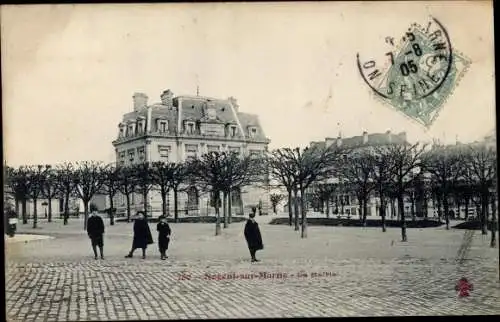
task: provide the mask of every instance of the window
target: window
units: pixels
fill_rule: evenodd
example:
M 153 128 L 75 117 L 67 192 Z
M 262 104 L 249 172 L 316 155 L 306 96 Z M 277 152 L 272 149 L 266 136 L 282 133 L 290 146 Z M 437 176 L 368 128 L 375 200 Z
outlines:
M 138 151 L 139 160 L 143 161 L 145 158 L 145 148 L 143 147 L 141 147 L 137 149 Z
M 220 147 L 217 145 L 207 145 L 207 149 L 209 153 L 212 152 L 219 152 Z
M 259 156 L 261 153 L 261 151 L 259 150 L 250 150 L 249 152 L 250 156 Z
M 233 137 L 237 136 L 236 135 L 236 126 L 231 126 L 231 130 L 230 134 L 231 133 L 230 135 Z
M 119 162 L 120 166 L 124 166 L 125 165 L 125 161 L 123 160 L 122 160 Z
M 169 159 L 170 147 L 166 146 L 159 146 L 159 150 L 160 160 L 163 162 L 169 162 Z
M 119 137 L 123 137 L 124 135 L 124 128 L 122 127 L 120 127 L 119 132 Z
M 240 154 L 240 147 L 229 147 L 229 152 L 234 152 L 238 154 Z
M 129 160 L 131 162 L 133 162 L 135 157 L 135 154 L 133 150 L 128 152 Z
M 160 124 L 160 132 L 164 133 L 167 132 L 167 123 L 165 121 L 161 121 Z
M 128 136 L 130 136 L 134 135 L 134 129 L 133 125 L 130 125 L 128 128 Z
M 193 158 L 197 158 L 198 150 L 198 146 L 196 145 L 191 145 L 187 144 L 185 148 L 186 154 L 186 159 Z
M 188 125 L 188 132 L 189 134 L 193 134 L 194 132 L 194 125 L 195 124 L 191 123 L 186 124 Z
M 253 138 L 256 136 L 257 130 L 255 127 L 250 127 L 249 131 L 249 135 L 252 139 Z

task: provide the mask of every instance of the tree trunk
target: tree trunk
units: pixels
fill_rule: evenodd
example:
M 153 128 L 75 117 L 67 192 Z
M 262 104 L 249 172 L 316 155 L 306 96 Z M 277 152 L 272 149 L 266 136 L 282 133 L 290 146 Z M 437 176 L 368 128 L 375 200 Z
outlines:
M 127 212 L 127 222 L 130 222 L 131 216 L 131 210 L 130 199 L 130 195 L 128 192 L 126 195 Z
M 306 211 L 304 199 L 304 189 L 300 188 L 301 194 L 300 202 L 301 210 L 301 217 L 302 221 L 301 226 L 301 238 L 307 238 L 307 224 Z
M 339 211 L 338 202 L 338 195 L 336 195 L 335 198 L 335 212 L 338 216 Z
M 450 228 L 449 216 L 449 212 L 448 195 L 445 193 L 443 193 L 443 204 L 445 220 L 446 225 L 446 229 L 449 230 Z
M 293 217 L 292 204 L 292 190 L 288 190 L 288 205 L 289 221 L 289 225 L 292 226 Z
M 227 201 L 228 205 L 228 224 L 231 224 L 232 220 L 232 212 L 231 208 L 232 206 L 231 200 L 232 196 L 231 198 L 231 193 L 232 192 L 228 191 Z
M 33 227 L 34 229 L 37 228 L 37 198 L 33 198 Z
M 402 242 L 407 242 L 406 225 L 404 210 L 404 199 L 403 194 L 404 192 L 400 190 L 399 194 L 398 195 L 398 211 L 400 214 L 401 226 Z
M 469 212 L 469 198 L 464 198 L 465 214 L 465 220 L 468 220 Z
M 380 214 L 382 218 L 382 231 L 385 232 L 386 232 L 386 202 L 384 198 L 385 197 L 380 196 Z
M 163 187 L 161 189 L 162 207 L 162 214 L 163 216 L 167 216 L 167 199 L 168 193 L 169 191 Z
M 15 199 L 15 209 L 16 217 L 20 216 L 19 215 L 19 200 L 16 196 Z
M 69 214 L 69 203 L 70 193 L 68 192 L 67 191 L 64 197 L 64 225 L 66 225 L 68 224 Z
M 491 225 L 491 238 L 490 245 L 493 249 L 496 245 L 496 233 L 497 227 L 496 200 L 496 194 L 492 194 L 491 197 L 492 220 Z
M 110 219 L 110 225 L 113 226 L 114 224 L 114 203 L 113 199 L 114 195 L 112 194 L 109 195 L 110 201 L 110 215 L 109 213 Z
M 411 192 L 410 195 L 411 207 L 411 211 L 412 221 L 414 221 L 416 220 L 415 203 L 415 197 L 413 192 Z
M 363 198 L 363 226 L 366 227 L 367 225 L 367 220 L 368 204 L 368 198 L 365 193 L 365 196 Z
M 22 220 L 23 224 L 27 224 L 28 223 L 27 214 L 27 202 L 26 198 L 23 198 L 21 201 L 22 216 Z
M 178 223 L 178 187 L 174 187 L 173 192 L 174 190 L 174 222 Z
M 142 194 L 143 202 L 143 210 L 146 218 L 148 218 L 148 209 L 147 204 L 148 194 L 147 190 L 143 190 Z
M 84 204 L 84 230 L 88 229 L 87 228 L 87 223 L 89 215 L 89 201 L 91 200 L 83 200 Z
M 363 224 L 363 199 L 361 195 L 359 195 L 357 196 L 358 200 L 358 207 L 359 215 L 359 219 Z
M 214 205 L 216 216 L 216 230 L 215 235 L 217 236 L 221 234 L 220 212 L 219 209 L 219 202 L 220 196 L 218 191 L 215 195 L 214 193 Z
M 326 218 L 328 219 L 330 215 L 330 198 L 326 198 Z
M 488 213 L 488 194 L 487 189 L 485 193 L 484 191 L 481 196 L 481 216 L 483 220 L 481 230 L 482 228 L 482 233 L 483 235 L 487 235 L 487 231 Z
M 48 204 L 48 221 L 49 223 L 52 222 L 52 197 L 50 197 L 50 193 L 49 191 Z
M 437 194 L 436 198 L 437 202 L 438 217 L 439 221 L 441 221 L 442 215 L 442 205 L 441 200 L 442 202 L 441 195 L 442 194 Z
M 299 216 L 298 218 L 299 212 L 299 207 L 298 192 L 297 190 L 294 190 L 294 202 L 295 228 L 294 230 L 297 231 L 299 231 Z
M 227 207 L 227 193 L 225 190 L 223 193 L 223 228 L 227 228 L 228 227 L 228 223 Z

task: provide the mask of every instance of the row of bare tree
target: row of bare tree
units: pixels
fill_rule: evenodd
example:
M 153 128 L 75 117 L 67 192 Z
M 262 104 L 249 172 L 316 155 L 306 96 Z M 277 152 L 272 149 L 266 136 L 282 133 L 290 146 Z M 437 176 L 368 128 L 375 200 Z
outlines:
M 361 149 L 350 150 L 334 146 L 330 147 L 313 146 L 304 150 L 296 149 L 280 149 L 273 152 L 270 161 L 272 175 L 288 192 L 289 225 L 295 222 L 295 230 L 299 230 L 299 212 L 301 216 L 302 237 L 307 236 L 306 197 L 318 199 L 329 207 L 329 202 L 334 196 L 345 193 L 352 193 L 358 198 L 362 220 L 366 225 L 367 207 L 370 196 L 377 196 L 380 203 L 380 213 L 382 220 L 382 231 L 386 231 L 385 223 L 387 202 L 393 199 L 397 200 L 398 212 L 401 222 L 402 240 L 407 241 L 404 200 L 406 196 L 413 198 L 419 194 L 424 198 L 431 196 L 438 200 L 440 216 L 442 204 L 447 228 L 449 230 L 449 199 L 453 194 L 459 205 L 462 200 L 467 208 L 470 201 L 476 202 L 480 213 L 481 227 L 483 234 L 487 234 L 488 206 L 490 201 L 493 209 L 491 213 L 492 225 L 492 245 L 495 245 L 495 225 L 496 179 L 496 152 L 493 148 L 481 144 L 467 145 L 433 146 L 429 149 L 424 144 L 406 144 L 373 146 Z M 280 194 L 273 194 L 270 198 L 274 208 L 282 200 Z
M 364 220 L 366 220 L 368 197 L 376 193 L 380 201 L 383 231 L 385 231 L 385 207 L 389 197 L 397 200 L 402 230 L 402 241 L 407 240 L 404 210 L 404 198 L 415 186 L 415 182 L 425 182 L 443 203 L 447 227 L 449 227 L 448 197 L 453 189 L 469 187 L 468 191 L 481 199 L 481 218 L 485 232 L 489 196 L 496 183 L 496 151 L 483 145 L 434 147 L 429 150 L 417 143 L 413 145 L 407 144 L 376 146 L 354 150 L 339 146 L 314 145 L 303 149 L 282 148 L 260 156 L 213 152 L 203 155 L 197 159 L 190 159 L 182 163 L 147 162 L 126 166 L 105 165 L 99 162 L 88 161 L 78 163 L 74 166 L 70 163 L 54 166 L 31 166 L 6 169 L 7 180 L 22 208 L 23 223 L 26 223 L 26 200 L 32 199 L 35 204 L 33 226 L 37 224 L 36 199 L 49 198 L 49 222 L 51 218 L 50 200 L 57 197 L 65 200 L 64 220 L 66 225 L 69 215 L 68 204 L 70 196 L 77 196 L 83 201 L 86 220 L 90 201 L 96 193 L 106 193 L 110 201 L 110 221 L 113 225 L 113 198 L 119 191 L 126 197 L 127 217 L 130 221 L 130 194 L 136 192 L 143 196 L 145 210 L 148 214 L 147 195 L 155 187 L 162 196 L 163 214 L 167 214 L 167 196 L 172 189 L 174 195 L 174 215 L 177 220 L 177 197 L 179 192 L 194 184 L 201 192 L 209 193 L 216 215 L 216 235 L 221 234 L 219 204 L 223 207 L 224 228 L 231 223 L 231 191 L 250 185 L 267 186 L 274 183 L 287 190 L 290 226 L 294 220 L 294 229 L 299 231 L 299 213 L 301 218 L 301 237 L 307 237 L 306 194 L 312 190 L 321 190 L 326 200 L 337 187 L 349 187 L 350 191 L 355 193 L 360 203 Z M 270 201 L 275 204 L 275 196 Z

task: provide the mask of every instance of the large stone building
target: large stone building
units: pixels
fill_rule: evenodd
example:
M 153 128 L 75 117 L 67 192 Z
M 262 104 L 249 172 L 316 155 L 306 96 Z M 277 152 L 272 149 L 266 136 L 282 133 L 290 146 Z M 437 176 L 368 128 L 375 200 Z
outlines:
M 117 165 L 125 166 L 141 162 L 182 162 L 189 158 L 195 158 L 212 151 L 232 151 L 244 154 L 261 154 L 267 151 L 269 141 L 262 128 L 257 115 L 241 112 L 235 98 L 220 99 L 198 96 L 175 96 L 169 89 L 160 95 L 161 102 L 148 105 L 148 95 L 136 92 L 133 97 L 133 111 L 125 114 L 119 125 L 118 138 L 112 143 L 115 148 Z M 269 204 L 268 188 L 260 186 L 244 187 L 241 192 L 238 188 L 232 194 L 232 214 L 244 214 L 251 207 L 260 204 L 266 212 Z M 179 215 L 204 215 L 213 211 L 210 207 L 208 195 L 195 186 L 185 187 L 186 192 L 180 192 L 178 202 Z M 157 216 L 161 213 L 161 199 L 158 191 L 152 191 L 149 196 L 150 215 Z M 132 209 L 143 209 L 143 201 L 141 195 L 133 193 L 131 197 Z M 125 195 L 117 196 L 116 206 L 118 215 L 126 212 Z M 168 199 L 169 214 L 173 214 L 173 192 Z
M 391 144 L 408 144 L 405 132 L 395 134 L 388 131 L 385 133 L 376 133 L 370 134 L 365 131 L 362 135 L 344 138 L 340 135 L 336 138 L 327 138 L 323 141 L 310 142 L 310 146 L 320 145 L 318 146 L 328 147 L 332 145 L 347 148 L 351 154 L 361 153 L 379 146 L 383 146 Z M 349 216 L 360 216 L 359 203 L 353 191 L 349 187 L 349 183 L 342 177 L 333 177 L 319 184 L 333 184 L 338 186 L 337 191 L 340 192 L 333 196 L 329 203 L 329 207 L 322 207 L 323 209 L 327 208 L 332 215 Z M 369 196 L 367 217 L 379 216 L 380 201 L 374 192 Z M 387 200 L 387 205 L 386 214 L 388 218 L 393 217 L 397 217 L 397 204 L 392 200 Z M 410 203 L 405 202 L 405 213 L 411 213 Z M 346 156 L 346 162 L 348 162 L 348 156 Z

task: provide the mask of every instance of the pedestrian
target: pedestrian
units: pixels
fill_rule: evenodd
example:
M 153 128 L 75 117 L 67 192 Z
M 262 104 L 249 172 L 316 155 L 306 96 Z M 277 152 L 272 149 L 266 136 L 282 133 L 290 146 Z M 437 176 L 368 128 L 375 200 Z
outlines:
M 261 234 L 259 229 L 258 224 L 255 220 L 255 207 L 253 207 L 252 212 L 249 216 L 249 218 L 245 226 L 244 230 L 244 234 L 251 256 L 251 262 L 258 262 L 255 256 L 257 250 L 261 250 L 264 248 L 263 246 Z
M 97 212 L 97 208 L 94 204 L 90 204 L 90 216 L 87 222 L 87 231 L 88 235 L 91 240 L 91 243 L 94 254 L 96 261 L 98 258 L 97 251 L 97 247 L 99 247 L 101 259 L 104 259 L 103 252 L 103 235 L 105 231 L 104 223 L 102 219 Z
M 136 217 L 133 229 L 134 231 L 132 248 L 129 253 L 129 254 L 124 257 L 128 258 L 132 258 L 135 250 L 139 248 L 142 249 L 142 258 L 145 259 L 146 257 L 146 249 L 148 244 L 153 244 L 152 236 L 145 214 L 141 211 L 136 212 Z
M 161 216 L 159 217 L 160 221 L 157 225 L 159 250 L 161 255 L 161 260 L 165 260 L 167 258 L 166 253 L 168 249 L 169 244 L 170 240 L 171 230 L 165 216 Z

